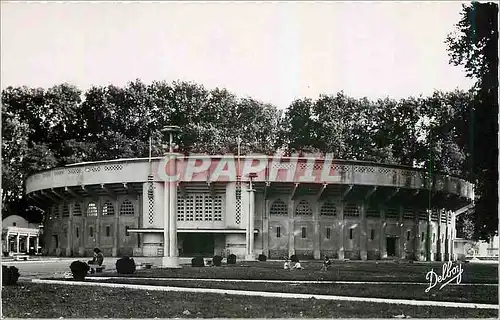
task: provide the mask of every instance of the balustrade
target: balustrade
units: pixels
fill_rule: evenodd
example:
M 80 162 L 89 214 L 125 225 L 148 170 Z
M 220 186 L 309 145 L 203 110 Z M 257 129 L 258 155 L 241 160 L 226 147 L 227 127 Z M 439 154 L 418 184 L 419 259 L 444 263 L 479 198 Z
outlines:
M 327 161 L 323 159 L 303 158 L 287 158 L 281 159 L 263 156 L 247 157 L 241 157 L 240 167 L 236 158 L 224 156 L 190 156 L 183 159 L 178 167 L 181 173 L 181 181 L 212 181 L 237 181 L 237 176 L 246 169 L 258 171 L 252 181 L 259 182 L 266 181 L 296 183 L 306 182 L 343 184 L 354 185 L 370 185 L 416 189 L 429 189 L 430 180 L 427 173 L 423 170 L 404 167 L 364 162 L 336 160 Z M 149 159 L 143 158 L 84 163 L 50 170 L 31 175 L 26 182 L 26 193 L 46 189 L 70 186 L 132 182 L 147 182 L 151 171 Z M 458 195 L 465 198 L 474 199 L 473 184 L 458 178 L 437 174 L 434 190 Z M 160 158 L 154 158 L 152 165 L 155 180 L 161 180 L 158 168 L 162 163 Z M 243 175 L 241 180 L 248 180 Z M 224 166 L 219 162 L 224 161 Z M 191 166 L 188 171 L 187 165 Z

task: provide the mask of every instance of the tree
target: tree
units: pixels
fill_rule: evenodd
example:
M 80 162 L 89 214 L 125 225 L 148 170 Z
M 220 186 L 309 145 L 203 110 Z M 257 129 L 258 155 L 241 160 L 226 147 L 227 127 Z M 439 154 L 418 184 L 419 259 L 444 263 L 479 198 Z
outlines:
M 478 198 L 475 204 L 475 238 L 486 239 L 496 231 L 498 226 L 498 148 L 497 144 L 498 134 L 498 5 L 494 3 L 480 3 L 475 2 L 464 6 L 461 15 L 461 19 L 456 26 L 456 31 L 449 35 L 445 41 L 448 47 L 451 64 L 464 66 L 468 76 L 476 80 L 473 90 L 474 98 L 474 103 L 468 115 L 471 119 L 468 130 L 471 134 L 467 148 L 472 157 L 469 163 L 471 174 L 471 179 L 476 183 L 476 194 Z
M 312 116 L 313 111 L 312 109 L 313 103 L 311 99 L 297 99 L 291 103 L 285 114 L 285 118 L 286 142 L 288 151 L 292 153 L 301 151 L 305 148 L 311 149 L 318 146 L 318 145 L 315 135 L 316 133 L 315 122 Z

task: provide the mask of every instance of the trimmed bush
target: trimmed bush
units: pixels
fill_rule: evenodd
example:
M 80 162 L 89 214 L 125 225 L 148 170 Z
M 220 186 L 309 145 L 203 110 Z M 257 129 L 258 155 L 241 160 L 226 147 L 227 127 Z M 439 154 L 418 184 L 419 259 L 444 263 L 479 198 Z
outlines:
M 5 266 L 2 266 L 2 285 L 16 285 L 18 279 L 20 275 L 17 268 L 14 266 L 9 267 Z
M 133 258 L 127 257 L 129 256 L 125 256 L 120 259 L 118 259 L 115 265 L 118 274 L 133 274 L 136 270 L 136 266 Z
M 199 256 L 195 256 L 197 257 L 192 258 L 191 263 L 192 267 L 203 267 L 205 266 L 203 257 Z
M 81 281 L 85 280 L 85 277 L 90 269 L 89 265 L 87 263 L 80 261 L 75 261 L 71 263 L 70 268 L 71 271 L 75 280 L 81 280 Z
M 258 259 L 259 261 L 264 262 L 267 260 L 267 256 L 263 254 L 259 254 Z
M 290 261 L 293 263 L 299 262 L 299 259 L 298 258 L 295 254 L 290 257 Z
M 234 254 L 230 254 L 227 258 L 227 264 L 236 264 L 236 255 Z
M 221 266 L 223 257 L 219 255 L 215 255 L 212 260 L 214 266 Z

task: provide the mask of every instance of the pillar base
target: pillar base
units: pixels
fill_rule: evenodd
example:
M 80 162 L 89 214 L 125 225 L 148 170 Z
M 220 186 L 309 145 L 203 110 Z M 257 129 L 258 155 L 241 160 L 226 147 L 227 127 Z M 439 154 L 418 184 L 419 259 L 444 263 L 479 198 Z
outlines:
M 245 257 L 245 261 L 256 261 L 256 259 L 254 255 L 246 255 Z
M 344 260 L 344 250 L 342 249 L 341 248 L 338 252 L 338 259 L 340 260 Z
M 118 248 L 114 247 L 112 249 L 112 255 L 113 257 L 117 257 L 117 249 Z
M 319 250 L 315 250 L 314 253 L 313 257 L 316 261 L 317 260 L 321 259 L 321 254 Z
M 361 260 L 367 260 L 367 251 L 362 250 L 360 253 L 360 256 Z
M 165 268 L 182 268 L 180 265 L 178 257 L 162 257 L 162 267 Z

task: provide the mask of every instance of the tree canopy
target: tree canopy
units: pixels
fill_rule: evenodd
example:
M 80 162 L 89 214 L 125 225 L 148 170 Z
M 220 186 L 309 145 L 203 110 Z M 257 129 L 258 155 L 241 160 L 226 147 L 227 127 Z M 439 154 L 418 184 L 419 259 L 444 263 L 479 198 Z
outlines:
M 472 217 L 475 221 L 475 238 L 486 238 L 497 231 L 498 223 L 498 111 L 498 3 L 474 3 L 463 5 L 460 21 L 457 23 L 455 31 L 446 38 L 451 64 L 464 66 L 468 76 L 476 80 L 472 91 L 472 101 L 461 116 L 464 121 L 464 125 L 461 130 L 463 144 L 461 146 L 465 153 L 471 155 L 466 163 L 468 176 L 476 185 L 476 193 L 478 197 Z

